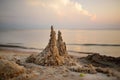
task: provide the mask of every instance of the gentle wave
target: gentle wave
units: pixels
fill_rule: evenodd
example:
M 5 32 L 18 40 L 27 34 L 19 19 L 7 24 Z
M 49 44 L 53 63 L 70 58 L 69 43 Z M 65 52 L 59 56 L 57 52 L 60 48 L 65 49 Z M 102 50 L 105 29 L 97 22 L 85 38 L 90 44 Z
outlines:
M 26 49 L 33 50 L 44 50 L 42 49 L 30 47 L 27 47 L 18 45 L 8 44 L 0 44 L 0 47 L 10 48 L 14 48 L 14 49 L 18 48 L 19 49 L 23 49 L 28 50 Z M 85 54 L 97 54 L 99 53 L 89 52 L 83 52 L 71 50 L 68 50 L 68 52 L 76 53 Z
M 14 45 L 4 44 L 0 44 L 0 47 L 3 47 L 14 48 L 26 49 L 30 49 L 33 50 L 31 49 L 36 50 L 44 50 L 42 49 L 30 47 L 26 47 L 24 46 Z
M 66 45 L 70 45 L 81 46 L 109 46 L 120 47 L 120 44 L 76 44 L 72 43 L 74 44 L 68 44 Z

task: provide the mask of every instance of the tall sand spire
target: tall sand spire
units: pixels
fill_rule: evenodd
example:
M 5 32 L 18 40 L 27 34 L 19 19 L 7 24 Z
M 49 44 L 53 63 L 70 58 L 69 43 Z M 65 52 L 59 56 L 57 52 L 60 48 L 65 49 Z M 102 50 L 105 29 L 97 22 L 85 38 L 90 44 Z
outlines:
M 63 56 L 67 55 L 68 54 L 66 49 L 66 45 L 64 41 L 63 43 L 62 35 L 60 31 L 58 31 L 58 36 L 57 45 L 59 52 L 60 55 Z

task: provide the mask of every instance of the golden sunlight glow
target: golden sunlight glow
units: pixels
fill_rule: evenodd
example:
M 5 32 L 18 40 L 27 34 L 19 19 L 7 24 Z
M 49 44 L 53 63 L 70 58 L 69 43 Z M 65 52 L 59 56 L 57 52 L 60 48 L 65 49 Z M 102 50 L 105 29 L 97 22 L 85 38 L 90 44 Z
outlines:
M 81 7 L 83 6 L 79 3 L 74 1 L 74 2 L 70 0 L 54 0 L 53 2 L 49 1 L 37 0 L 27 0 L 28 4 L 34 6 L 44 7 L 51 10 L 54 10 L 58 16 L 63 17 L 61 16 L 67 15 L 68 16 L 69 15 L 70 16 L 78 14 L 82 15 L 81 14 L 83 15 L 91 18 L 91 20 L 95 20 L 96 19 L 96 15 L 95 15 L 91 13 L 87 10 Z M 70 15 L 69 13 L 72 13 L 68 11 L 75 11 L 74 14 Z M 74 10 L 71 10 L 72 9 Z
M 95 21 L 96 19 L 96 15 L 93 15 L 91 18 L 92 21 Z

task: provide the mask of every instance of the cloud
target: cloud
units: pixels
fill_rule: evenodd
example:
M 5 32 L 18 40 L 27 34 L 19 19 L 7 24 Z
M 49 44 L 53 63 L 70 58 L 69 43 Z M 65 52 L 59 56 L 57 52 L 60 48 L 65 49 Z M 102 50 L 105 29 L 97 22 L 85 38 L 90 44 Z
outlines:
M 93 22 L 96 18 L 96 15 L 91 13 L 87 10 L 83 8 L 82 4 L 79 3 L 75 1 L 67 0 L 51 0 L 53 1 L 49 0 L 27 0 L 27 3 L 32 6 L 37 7 L 42 7 L 46 9 L 50 9 L 52 12 L 52 10 L 55 11 L 58 16 L 63 17 L 68 15 L 71 16 L 69 14 L 73 12 L 75 13 L 73 14 L 74 16 L 75 14 L 76 13 L 84 16 L 90 17 L 90 18 Z

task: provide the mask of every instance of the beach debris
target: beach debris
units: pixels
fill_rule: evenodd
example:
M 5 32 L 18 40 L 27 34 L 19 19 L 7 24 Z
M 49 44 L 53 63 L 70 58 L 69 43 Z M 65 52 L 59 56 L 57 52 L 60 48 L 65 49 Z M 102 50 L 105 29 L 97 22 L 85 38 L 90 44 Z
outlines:
M 81 72 L 79 76 L 82 77 L 84 77 L 86 75 L 82 73 Z
M 68 65 L 75 65 L 75 61 L 70 57 L 72 56 L 69 56 L 66 49 L 66 46 L 65 41 L 64 43 L 61 35 L 61 33 L 62 32 L 58 31 L 58 38 L 56 41 L 56 33 L 53 28 L 53 26 L 51 26 L 51 30 L 49 43 L 48 44 L 44 50 L 39 54 L 35 56 L 33 55 L 29 56 L 26 60 L 26 62 L 30 62 L 41 65 L 46 66 L 53 66 L 51 65 L 55 66 L 60 65 L 65 65 L 63 64 Z
M 85 65 L 81 67 L 82 66 L 78 66 L 70 67 L 70 70 L 76 72 L 87 73 L 92 74 L 96 74 L 97 72 L 94 66 L 91 65 L 93 64 L 88 64 L 90 65 Z

